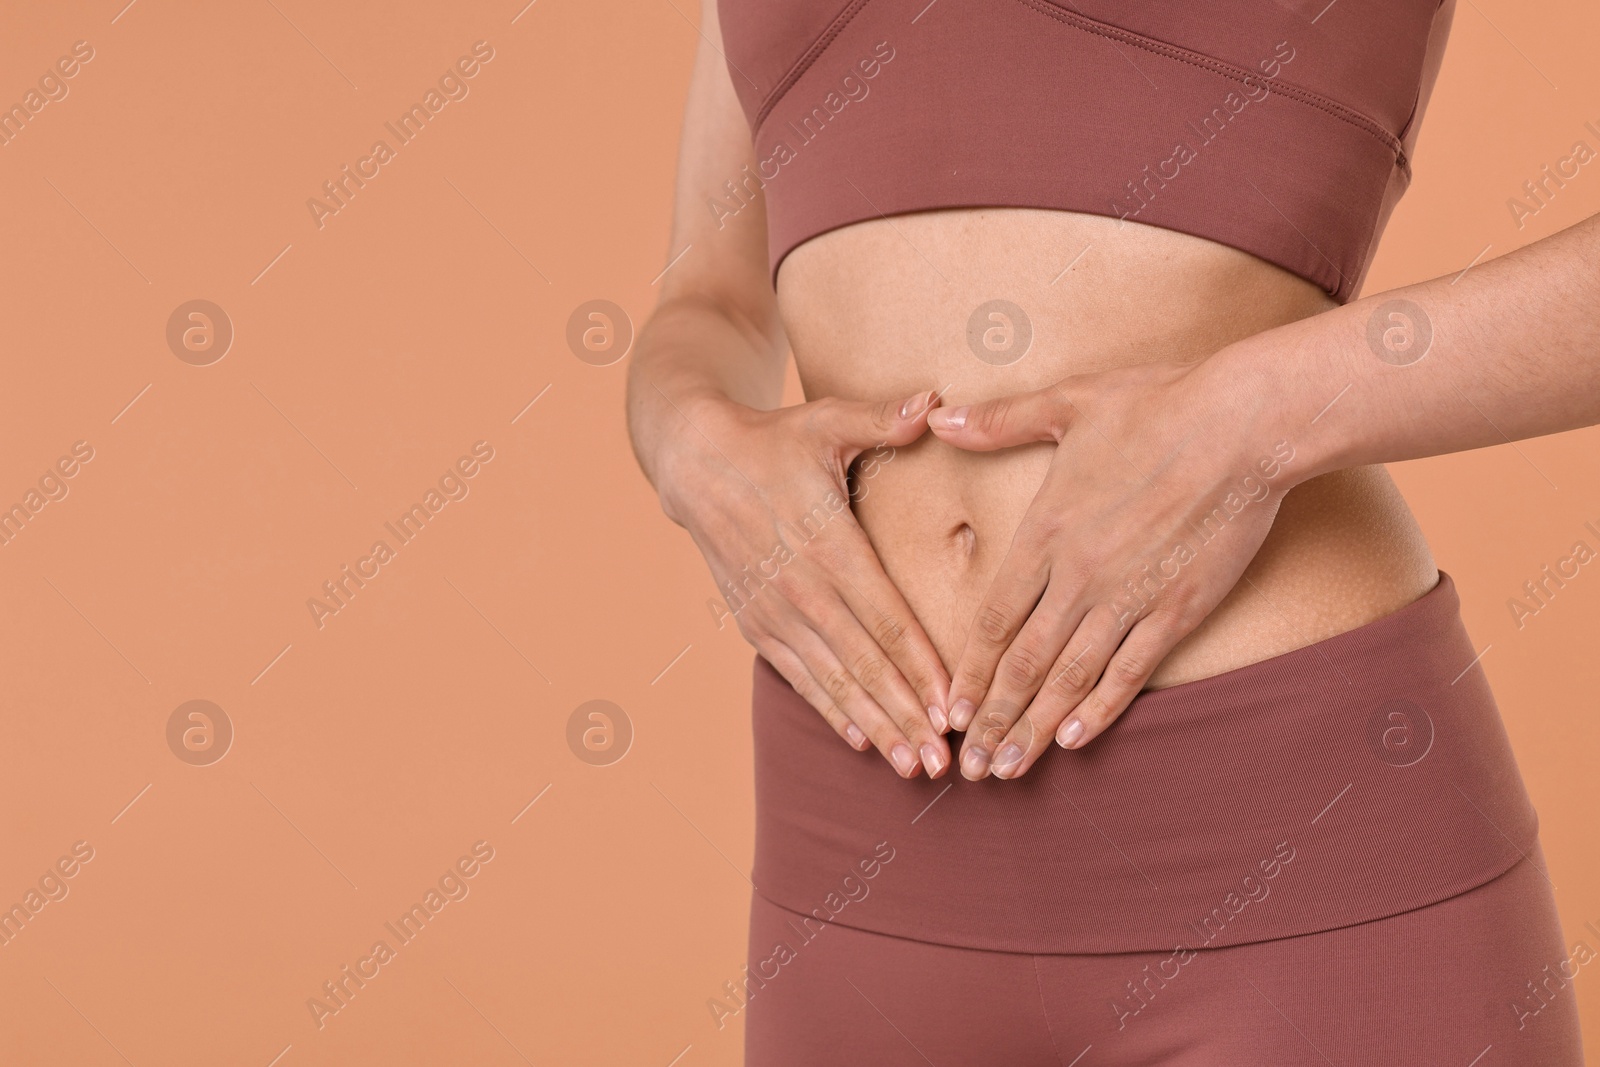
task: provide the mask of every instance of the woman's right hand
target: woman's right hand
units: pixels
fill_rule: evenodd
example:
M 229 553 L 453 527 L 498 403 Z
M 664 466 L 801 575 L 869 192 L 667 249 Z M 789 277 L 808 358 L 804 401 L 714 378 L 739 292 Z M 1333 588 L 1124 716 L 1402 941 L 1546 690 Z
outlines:
M 936 394 L 924 391 L 902 402 L 867 403 L 830 398 L 764 412 L 719 397 L 680 411 L 688 421 L 663 464 L 658 486 L 664 512 L 693 535 L 744 638 L 859 752 L 874 745 L 902 777 L 911 778 L 924 766 L 932 778 L 942 775 L 951 764 L 945 733 L 950 679 L 928 636 L 887 574 L 851 509 L 850 468 L 862 456 L 858 485 L 867 490 L 876 466 L 925 433 Z

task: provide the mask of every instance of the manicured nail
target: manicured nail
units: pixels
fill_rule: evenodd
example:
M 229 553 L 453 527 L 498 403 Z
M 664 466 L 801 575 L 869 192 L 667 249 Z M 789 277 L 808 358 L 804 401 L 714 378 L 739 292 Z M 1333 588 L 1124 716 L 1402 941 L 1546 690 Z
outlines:
M 928 393 L 917 393 L 903 402 L 898 413 L 901 419 L 910 418 L 921 413 L 926 408 Z
M 971 406 L 962 406 L 952 409 L 936 409 L 929 413 L 930 424 L 937 428 L 951 429 L 958 430 L 964 428 Z
M 893 764 L 902 777 L 910 777 L 917 771 L 918 763 L 909 745 L 902 742 L 894 745 L 891 750 L 890 757 Z
M 946 765 L 946 759 L 938 746 L 930 742 L 924 742 L 920 747 L 922 759 L 930 777 L 935 777 L 942 773 Z
M 996 776 L 1002 778 L 1009 778 L 1020 769 L 1024 753 L 1022 748 L 1015 743 L 1007 743 L 995 755 L 991 769 Z
M 949 723 L 951 728 L 960 731 L 964 731 L 970 723 L 976 710 L 975 705 L 969 700 L 962 698 L 955 703 L 949 714 Z
M 966 751 L 962 758 L 962 772 L 965 777 L 973 781 L 980 780 L 989 773 L 989 761 L 987 753 L 981 748 L 971 748 Z
M 1082 740 L 1085 730 L 1083 723 L 1079 720 L 1074 718 L 1067 721 L 1058 732 L 1057 737 L 1058 742 L 1062 747 L 1070 749 L 1076 747 Z
M 948 719 L 943 710 L 936 705 L 929 705 L 927 711 L 931 722 L 937 732 L 943 734 L 947 732 L 949 726 Z
M 859 751 L 864 749 L 868 742 L 866 737 L 862 731 L 853 723 L 848 723 L 845 731 L 848 742 Z

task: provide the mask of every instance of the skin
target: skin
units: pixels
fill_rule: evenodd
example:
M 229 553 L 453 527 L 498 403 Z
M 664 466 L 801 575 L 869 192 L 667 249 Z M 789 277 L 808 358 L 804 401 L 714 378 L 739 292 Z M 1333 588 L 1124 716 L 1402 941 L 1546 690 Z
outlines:
M 864 222 L 812 238 L 784 260 L 775 294 L 767 276 L 765 218 L 759 202 L 719 222 L 705 205 L 752 156 L 749 133 L 723 63 L 714 4 L 709 2 L 686 114 L 672 249 L 691 248 L 664 278 L 661 304 L 641 333 L 629 373 L 629 423 L 636 454 L 669 516 L 694 536 L 741 632 L 855 749 L 875 748 L 901 774 L 1019 777 L 1055 742 L 1077 749 L 1102 733 L 1142 689 L 1206 677 L 1322 640 L 1395 611 L 1432 588 L 1438 573 L 1410 512 L 1379 464 L 1568 429 L 1600 420 L 1594 303 L 1600 240 L 1591 221 L 1467 273 L 1337 307 L 1314 285 L 1241 252 L 1183 234 L 1071 212 L 963 208 Z M 970 312 L 997 295 L 1024 309 L 1034 333 L 1027 355 L 1002 367 L 978 357 L 966 339 Z M 1434 331 L 1429 354 L 1405 366 L 1375 356 L 1366 325 L 1386 299 L 1410 298 Z M 780 408 L 785 352 L 792 349 L 807 403 Z M 959 753 L 950 752 L 950 729 L 966 731 Z
M 1600 423 L 1600 319 L 1592 310 L 1600 293 L 1600 216 L 1455 277 L 1439 278 L 1362 300 L 1234 342 L 1200 364 L 1179 368 L 1146 367 L 1068 378 L 1037 392 L 933 414 L 934 432 L 963 448 L 986 449 L 1042 440 L 1057 444 L 1048 473 L 978 614 L 994 622 L 971 629 L 952 686 L 953 701 L 975 700 L 998 715 L 981 739 L 968 732 L 968 751 L 994 751 L 990 770 L 1006 778 L 1023 774 L 1053 738 L 1069 749 L 1085 745 L 1119 717 L 1173 647 L 1203 629 L 1261 561 L 1253 546 L 1278 538 L 1271 507 L 1354 465 L 1436 456 Z M 1266 473 L 1260 458 L 1280 441 L 1294 441 L 1295 462 L 1284 464 L 1263 496 L 1240 509 L 1226 533 L 1206 543 L 1196 527 L 1246 477 Z M 1197 547 L 1193 558 L 1147 599 L 1132 600 L 1120 583 L 1181 541 Z M 1028 684 L 1032 675 L 1009 666 L 1019 660 L 1048 663 L 1065 692 Z M 1072 454 L 1100 446 L 1125 461 L 1121 472 L 1108 454 L 1086 464 Z M 1070 505 L 1091 518 L 1065 531 L 1057 516 Z M 1407 346 L 1397 352 L 1369 338 L 1384 331 Z M 1397 316 L 1391 304 L 1399 298 L 1410 302 Z M 1433 340 L 1415 347 L 1424 326 Z

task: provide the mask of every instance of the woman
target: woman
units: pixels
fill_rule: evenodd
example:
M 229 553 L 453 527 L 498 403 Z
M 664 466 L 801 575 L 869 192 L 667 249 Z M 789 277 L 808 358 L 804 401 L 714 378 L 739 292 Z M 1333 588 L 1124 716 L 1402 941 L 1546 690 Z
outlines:
M 1595 220 L 1455 276 L 1356 300 L 1381 229 L 1400 194 L 1453 11 L 1453 0 L 1117 4 L 1104 0 L 725 0 L 707 3 L 685 124 L 671 266 L 631 367 L 629 413 L 636 452 L 667 513 L 694 536 L 742 633 L 754 644 L 757 835 L 749 971 L 726 1010 L 746 1008 L 749 1063 L 1197 1063 L 1581 1063 L 1570 950 L 1563 944 L 1529 803 L 1453 592 L 1381 463 L 1502 443 L 1600 421 Z M 785 351 L 792 349 L 807 402 L 780 408 Z

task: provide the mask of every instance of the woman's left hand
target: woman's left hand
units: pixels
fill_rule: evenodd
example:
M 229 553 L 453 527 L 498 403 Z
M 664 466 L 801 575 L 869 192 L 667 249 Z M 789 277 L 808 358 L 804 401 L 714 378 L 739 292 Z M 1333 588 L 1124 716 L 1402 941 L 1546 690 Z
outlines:
M 1101 733 L 1125 710 L 1172 648 L 1199 625 L 1239 580 L 1266 537 L 1285 492 L 1307 475 L 1294 463 L 1294 443 L 1272 427 L 1277 407 L 1254 379 L 1230 370 L 1225 351 L 1199 365 L 1147 365 L 1069 377 L 1051 387 L 964 407 L 934 408 L 928 423 L 939 438 L 961 449 L 986 451 L 1048 440 L 1058 444 L 1047 474 L 974 618 L 950 688 L 951 727 L 968 731 L 958 765 L 968 779 L 1021 776 L 1055 738 L 1064 748 L 1080 748 Z

